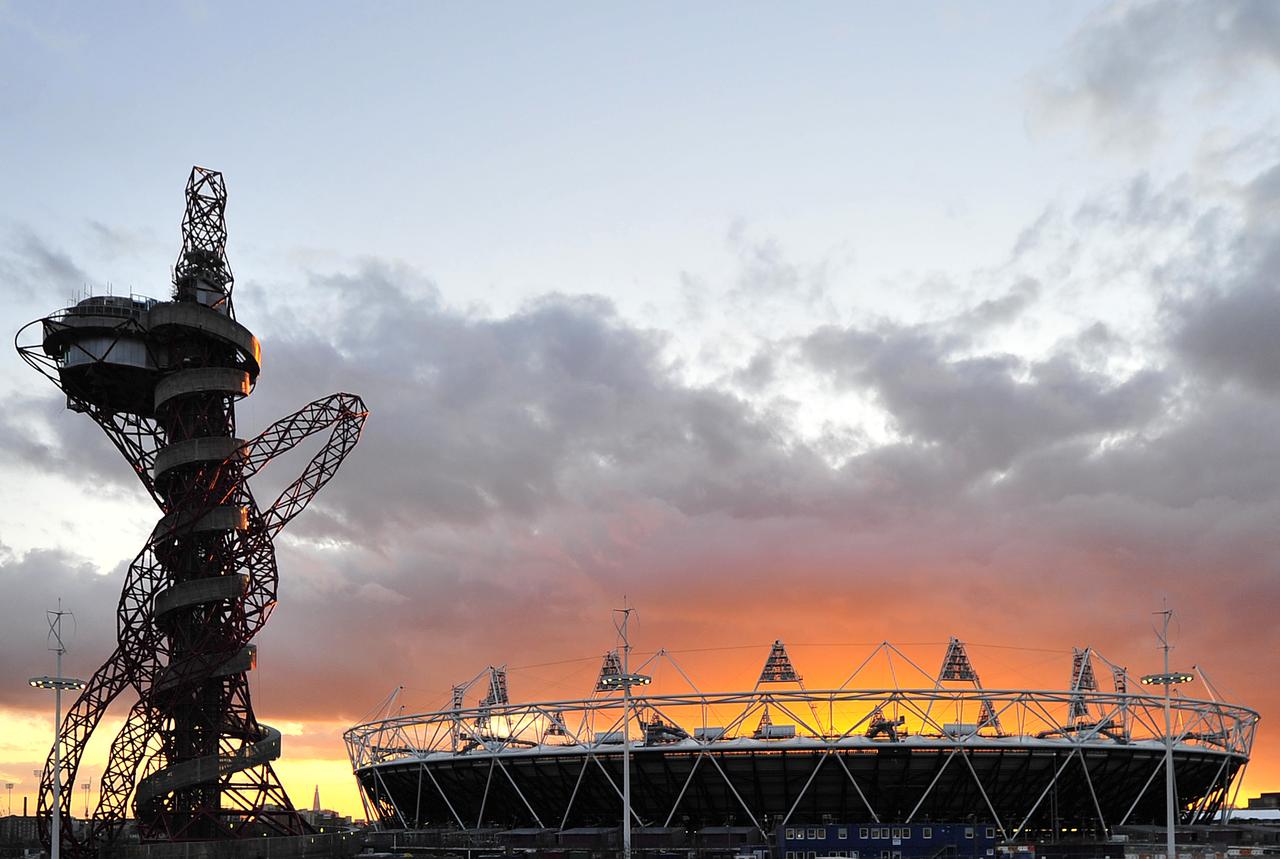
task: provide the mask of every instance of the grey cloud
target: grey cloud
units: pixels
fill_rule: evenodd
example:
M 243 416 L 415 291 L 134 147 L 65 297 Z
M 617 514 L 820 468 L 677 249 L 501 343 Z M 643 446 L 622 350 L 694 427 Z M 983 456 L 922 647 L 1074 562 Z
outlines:
M 955 324 L 963 330 L 972 332 L 999 325 L 1010 323 L 1030 307 L 1040 296 L 1042 289 L 1039 282 L 1031 278 L 1023 278 L 1004 295 L 982 301 L 974 307 L 964 312 L 955 320 Z
M 64 397 L 56 393 L 56 389 L 25 368 L 27 375 L 26 382 L 33 388 L 47 387 L 48 396 L 34 396 L 18 393 L 10 395 L 7 408 L 0 416 L 0 461 L 17 467 L 79 480 L 89 478 L 93 480 L 93 491 L 97 494 L 143 492 L 137 477 L 96 424 L 85 416 L 68 411 Z
M 112 260 L 141 255 L 146 251 L 160 255 L 171 251 L 172 241 L 160 241 L 154 237 L 138 231 L 129 230 L 94 219 L 90 219 L 86 222 L 88 231 L 103 259 Z
M 798 301 L 811 305 L 821 302 L 825 297 L 830 281 L 832 264 L 828 259 L 811 266 L 802 265 L 789 258 L 777 238 L 753 236 L 744 222 L 735 221 L 728 232 L 729 247 L 737 258 L 738 270 L 735 283 L 729 294 L 732 299 L 741 302 L 779 301 L 789 303 Z
M 733 381 L 747 389 L 758 390 L 766 386 L 775 378 L 777 371 L 777 359 L 772 348 L 767 348 L 758 351 L 747 364 L 733 373 Z
M 813 596 L 883 607 L 878 638 L 931 612 L 1015 614 L 1066 580 L 1079 583 L 1057 605 L 1054 632 L 1069 636 L 1072 618 L 1117 619 L 1161 589 L 1224 613 L 1203 571 L 1232 569 L 1231 591 L 1258 605 L 1276 599 L 1273 495 L 1280 469 L 1272 441 L 1276 400 L 1253 394 L 1267 358 L 1234 356 L 1228 346 L 1253 340 L 1244 324 L 1273 298 L 1240 289 L 1242 263 L 1196 249 L 1195 271 L 1215 276 L 1214 289 L 1172 297 L 1165 332 L 1176 348 L 1121 378 L 1094 369 L 1140 354 L 1115 327 L 1095 321 L 1036 360 L 992 351 L 981 338 L 991 326 L 1016 324 L 1058 285 L 1025 281 L 935 324 L 826 326 L 792 342 L 766 344 L 730 384 L 745 392 L 806 365 L 840 388 L 871 392 L 901 433 L 879 444 L 839 426 L 807 440 L 794 433 L 795 414 L 810 406 L 751 399 L 716 385 L 690 385 L 664 356 L 667 334 L 631 324 L 600 298 L 553 294 L 500 318 L 451 308 L 421 273 L 372 260 L 353 271 L 312 275 L 300 289 L 246 283 L 241 318 L 263 338 L 265 375 L 239 414 L 246 434 L 313 398 L 338 389 L 362 393 L 372 410 L 365 437 L 340 475 L 280 539 L 281 606 L 259 640 L 263 710 L 353 719 L 397 681 L 436 692 L 491 662 L 549 660 L 582 653 L 590 624 L 622 593 L 729 636 L 760 611 L 761 599 L 811 619 Z M 51 436 L 13 420 L 1 427 L 5 450 L 33 467 L 73 474 L 89 456 L 103 475 L 123 465 L 82 416 L 64 414 L 52 398 L 23 406 Z M 1176 192 L 1131 186 L 1070 226 L 1083 236 L 1146 217 L 1194 220 L 1200 208 L 1181 209 Z M 280 461 L 254 482 L 260 499 L 297 472 L 293 461 Z M 1251 233 L 1248 272 L 1259 273 L 1269 245 L 1261 226 Z M 1062 243 L 1065 220 L 1056 216 L 1040 243 Z M 1263 212 L 1270 184 L 1259 179 L 1249 199 Z M 943 573 L 966 585 L 943 593 L 935 586 Z M 1249 385 L 1204 384 L 1231 375 Z M 114 604 L 117 576 L 99 602 Z
M 34 550 L 19 556 L 0 545 L 0 587 L 5 595 L 5 623 L 0 625 L 0 705 L 22 709 L 44 707 L 46 702 L 36 697 L 42 694 L 26 685 L 26 677 L 53 673 L 53 655 L 47 651 L 45 611 L 56 609 L 60 597 L 64 609 L 74 613 L 74 619 L 67 619 L 65 642 L 70 650 L 63 667 L 66 675 L 87 678 L 113 650 L 115 641 L 115 615 L 113 610 L 118 597 L 120 577 L 113 575 L 100 575 L 84 560 L 59 550 Z
M 30 229 L 21 226 L 9 231 L 6 242 L 0 246 L 0 288 L 6 293 L 12 308 L 16 298 L 23 306 L 36 296 L 53 294 L 65 297 L 80 292 L 91 278 L 65 251 L 50 244 Z
M 1037 82 L 1035 108 L 1044 113 L 1081 112 L 1110 138 L 1137 143 L 1149 142 L 1163 115 L 1165 98 L 1171 82 L 1191 80 L 1199 86 L 1221 85 L 1257 68 L 1273 70 L 1280 68 L 1280 10 L 1266 0 L 1179 0 L 1175 2 L 1129 2 L 1107 5 L 1092 15 L 1069 42 L 1063 64 Z
M 20 251 L 29 263 L 32 274 L 60 287 L 68 288 L 82 288 L 90 278 L 64 251 L 49 246 L 34 233 L 28 233 L 23 239 Z
M 1080 435 L 1091 435 L 1142 424 L 1157 413 L 1169 383 L 1159 373 L 1147 370 L 1122 381 L 1085 370 L 1065 355 L 1031 363 L 1011 355 L 954 356 L 955 341 L 949 342 L 921 327 L 900 327 L 886 324 L 875 330 L 828 327 L 814 332 L 802 343 L 802 351 L 814 367 L 841 385 L 874 392 L 890 413 L 901 432 L 921 443 L 942 444 L 975 470 L 1004 469 L 1024 452 Z
M 1173 348 L 1193 367 L 1212 379 L 1237 381 L 1272 394 L 1280 391 L 1280 340 L 1276 337 L 1280 328 L 1280 287 L 1275 284 L 1259 284 L 1226 291 L 1209 291 L 1176 304 L 1171 309 L 1179 325 L 1172 338 Z
M 1117 496 L 1168 509 L 1188 509 L 1202 501 L 1219 499 L 1246 506 L 1265 503 L 1274 497 L 1274 488 L 1280 480 L 1280 450 L 1274 442 L 1273 424 L 1280 416 L 1280 404 L 1239 389 L 1211 391 L 1194 389 L 1169 417 L 1141 431 L 1101 443 L 1095 439 L 1082 439 L 1034 453 L 1002 484 L 1001 493 L 1010 493 L 1020 505 L 1031 500 Z
M 664 335 L 624 325 L 608 302 L 594 298 L 546 297 L 503 319 L 472 318 L 398 291 L 380 270 L 368 269 L 335 290 L 333 282 L 318 281 L 313 288 L 335 303 L 326 323 L 306 321 L 264 339 L 269 369 L 253 399 L 283 401 L 282 389 L 316 395 L 336 385 L 362 393 L 374 413 L 349 475 L 335 485 L 329 505 L 344 505 L 345 514 L 368 528 L 396 528 L 424 517 L 471 524 L 497 515 L 533 519 L 542 512 L 563 505 L 601 502 L 613 492 L 650 494 L 687 511 L 723 504 L 744 514 L 785 500 L 789 489 L 816 475 L 820 460 L 810 452 L 789 450 L 776 419 L 723 391 L 682 386 L 662 357 Z M 382 495 L 398 502 L 374 514 L 362 500 Z M 319 339 L 316 330 L 332 332 L 341 349 Z
M 1191 370 L 1214 382 L 1235 382 L 1272 395 L 1280 390 L 1280 346 L 1275 335 L 1280 325 L 1280 229 L 1275 218 L 1280 211 L 1280 164 L 1260 172 L 1240 187 L 1241 215 L 1229 246 L 1215 258 L 1217 278 L 1208 282 L 1192 283 L 1167 297 L 1165 307 L 1170 346 Z

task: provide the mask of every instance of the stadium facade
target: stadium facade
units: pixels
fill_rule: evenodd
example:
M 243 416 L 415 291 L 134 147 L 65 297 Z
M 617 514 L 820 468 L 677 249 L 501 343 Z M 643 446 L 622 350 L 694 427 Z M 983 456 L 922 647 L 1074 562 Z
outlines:
M 749 826 L 767 842 L 781 827 L 837 821 L 908 824 L 935 821 L 980 821 L 993 825 L 1002 841 L 1039 840 L 1064 831 L 1100 838 L 1119 825 L 1164 822 L 1164 760 L 1169 747 L 1176 777 L 1177 806 L 1183 822 L 1208 822 L 1230 804 L 1249 756 L 1259 715 L 1247 707 L 1223 702 L 1204 679 L 1204 697 L 1173 696 L 1169 702 L 1171 731 L 1165 732 L 1165 694 L 1138 694 L 1135 679 L 1091 649 L 1074 650 L 1067 689 L 984 689 L 962 642 L 951 638 L 936 676 L 924 671 L 891 644 L 881 644 L 863 664 L 880 654 L 909 664 L 923 682 L 889 688 L 857 688 L 857 672 L 837 690 L 806 690 L 781 641 L 773 644 L 754 689 L 703 694 L 677 664 L 690 693 L 644 695 L 618 678 L 640 681 L 650 663 L 625 676 L 616 651 L 606 654 L 594 694 L 575 700 L 517 703 L 509 701 L 505 669 L 491 668 L 454 692 L 451 708 L 435 712 L 385 718 L 352 727 L 344 738 L 370 817 L 388 828 L 522 829 L 548 831 L 619 826 L 625 761 L 630 765 L 632 826 L 692 830 Z M 1111 689 L 1100 689 L 1094 661 L 1106 666 Z M 466 699 L 476 686 L 486 694 L 471 706 Z M 662 650 L 652 660 L 673 659 Z

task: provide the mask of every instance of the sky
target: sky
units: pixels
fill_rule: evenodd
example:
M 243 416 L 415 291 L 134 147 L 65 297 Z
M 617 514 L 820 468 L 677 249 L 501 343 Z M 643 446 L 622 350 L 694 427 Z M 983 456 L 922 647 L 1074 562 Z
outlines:
M 1280 495 L 1280 6 L 1263 0 L 1204 2 L 465 4 L 29 4 L 0 1 L 0 309 L 9 332 L 88 293 L 167 295 L 190 165 L 224 172 L 237 317 L 263 341 L 264 373 L 238 417 L 247 432 L 334 390 L 359 392 L 371 408 L 363 439 L 338 476 L 279 540 L 280 604 L 262 634 L 252 683 L 258 717 L 285 731 L 281 777 L 302 806 L 318 784 L 325 805 L 362 816 L 340 735 L 398 687 L 407 712 L 442 706 L 451 686 L 494 664 L 510 665 L 512 698 L 585 696 L 612 637 L 611 608 L 634 605 L 638 650 L 671 649 L 708 690 L 750 687 L 775 637 L 786 640 L 811 689 L 841 682 L 875 641 L 894 640 L 926 665 L 939 662 L 950 634 L 967 640 L 987 686 L 1060 688 L 1070 680 L 1070 648 L 1091 646 L 1138 674 L 1159 667 L 1151 612 L 1172 606 L 1175 664 L 1200 666 L 1221 693 L 1264 714 L 1243 797 L 1280 788 L 1280 747 L 1269 720 L 1279 709 Z M 24 679 L 52 671 L 43 613 L 60 599 L 76 616 L 66 670 L 86 677 L 110 654 L 122 576 L 158 514 L 107 440 L 12 353 L 0 356 L 0 721 L 0 781 L 13 781 L 15 811 L 49 748 L 50 702 Z M 274 497 L 306 460 L 299 454 L 254 479 L 259 499 Z M 94 793 L 113 724 L 103 725 L 82 771 Z

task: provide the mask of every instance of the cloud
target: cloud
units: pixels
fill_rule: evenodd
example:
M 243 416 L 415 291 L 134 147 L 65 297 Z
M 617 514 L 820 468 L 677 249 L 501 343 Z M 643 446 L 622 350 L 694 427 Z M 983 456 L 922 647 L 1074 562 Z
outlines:
M 1084 119 L 1107 141 L 1149 146 L 1164 124 L 1175 97 L 1183 108 L 1194 97 L 1217 104 L 1232 95 L 1231 85 L 1252 74 L 1280 71 L 1280 10 L 1266 0 L 1178 0 L 1174 2 L 1131 1 L 1105 5 L 1090 16 L 1069 41 L 1064 54 L 1035 81 L 1032 112 L 1040 120 Z
M 873 329 L 825 327 L 808 336 L 800 347 L 811 364 L 838 385 L 873 392 L 891 416 L 899 433 L 923 445 L 939 445 L 938 456 L 954 455 L 976 472 L 1006 468 L 1023 453 L 1071 439 L 1139 427 L 1158 413 L 1169 382 L 1160 373 L 1146 370 L 1121 381 L 1083 368 L 1067 355 L 1057 355 L 1042 361 L 1028 361 L 1009 354 L 956 355 L 968 341 L 954 335 L 945 336 L 920 326 L 901 326 L 885 323 Z M 990 302 L 976 308 L 977 319 L 990 314 Z
M 70 652 L 63 667 L 68 676 L 88 677 L 115 647 L 115 615 L 113 609 L 118 597 L 119 576 L 101 574 L 87 561 L 62 550 L 35 550 L 17 556 L 0 543 L 0 587 L 6 595 L 6 622 L 0 629 L 0 677 L 4 680 L 0 693 L 0 707 L 45 708 L 46 702 L 24 682 L 30 676 L 54 673 L 53 654 L 48 651 L 46 612 L 56 609 L 60 601 L 75 617 L 66 619 L 64 640 Z
M 261 636 L 254 692 L 261 710 L 293 720 L 353 721 L 400 683 L 411 707 L 436 705 L 448 687 L 490 664 L 534 665 L 589 655 L 611 644 L 606 611 L 625 595 L 643 610 L 649 642 L 694 647 L 787 638 L 813 641 L 818 627 L 833 640 L 934 640 L 954 631 L 981 640 L 1060 647 L 1093 644 L 1146 658 L 1146 612 L 1165 592 L 1191 619 L 1183 651 L 1223 670 L 1215 678 L 1263 707 L 1280 699 L 1248 682 L 1258 668 L 1227 657 L 1246 623 L 1260 653 L 1280 644 L 1265 611 L 1280 598 L 1280 551 L 1272 535 L 1280 461 L 1273 439 L 1279 405 L 1266 372 L 1276 359 L 1264 335 L 1275 311 L 1268 285 L 1270 174 L 1199 202 L 1188 186 L 1135 181 L 1042 224 L 1034 245 L 1048 257 L 1115 236 L 1188 229 L 1218 209 L 1211 242 L 1167 241 L 1156 261 L 1129 262 L 1125 287 L 1165 311 L 1140 327 L 1111 314 L 1081 312 L 1055 337 L 1019 351 L 1018 340 L 1076 295 L 1031 253 L 959 296 L 940 319 L 810 321 L 798 336 L 758 337 L 742 370 L 699 383 L 671 353 L 672 333 L 636 323 L 600 296 L 547 294 L 504 316 L 451 306 L 428 276 L 378 259 L 267 288 L 248 280 L 237 294 L 240 318 L 264 340 L 264 374 L 237 418 L 245 435 L 312 399 L 340 389 L 361 393 L 372 411 L 363 440 L 335 479 L 279 539 L 280 604 Z M 119 492 L 140 492 L 95 428 L 52 399 L 27 398 L 0 425 L 8 475 L 47 470 L 93 491 L 116 473 Z M 66 552 L 6 559 L 2 572 L 14 587 L 29 574 L 100 606 L 105 630 L 84 645 L 105 658 L 120 574 L 93 578 Z M 582 694 L 589 683 L 563 669 L 512 675 L 515 696 Z M 255 492 L 265 501 L 294 476 L 308 453 L 300 450 L 255 477 Z M 743 681 L 724 662 L 706 668 L 721 687 Z M 26 662 L 1 665 L 0 682 L 20 681 Z M 881 435 L 865 432 L 866 411 L 890 427 Z
M 6 244 L 0 246 L 0 284 L 11 304 L 16 300 L 25 304 L 35 296 L 52 294 L 71 295 L 81 291 L 90 280 L 89 275 L 62 249 L 54 246 L 36 233 L 24 227 L 8 231 Z
M 1173 338 L 1173 346 L 1190 365 L 1213 380 L 1238 382 L 1272 394 L 1280 392 L 1280 343 L 1275 336 L 1280 324 L 1280 288 L 1272 284 L 1257 284 L 1225 292 L 1210 291 L 1177 304 L 1173 309 L 1180 325 Z
M 961 328 L 971 331 L 1007 324 L 1018 318 L 1040 297 L 1042 291 L 1040 283 L 1031 278 L 1025 278 L 1020 281 L 1008 292 L 1003 295 L 983 300 L 963 313 L 956 322 Z
M 781 500 L 782 485 L 820 467 L 816 456 L 789 448 L 778 418 L 722 390 L 686 386 L 663 357 L 665 335 L 623 323 L 609 302 L 587 297 L 545 296 L 505 319 L 476 318 L 440 307 L 433 298 L 416 298 L 393 283 L 384 269 L 370 267 L 348 276 L 316 279 L 310 289 L 332 312 L 326 321 L 301 320 L 266 342 L 269 367 L 256 398 L 280 400 L 280 387 L 314 396 L 340 385 L 360 392 L 375 414 L 350 471 L 325 503 L 372 535 L 392 531 L 429 519 L 470 525 L 505 516 L 529 521 L 558 508 L 609 504 L 610 496 L 639 494 L 690 512 L 724 505 L 748 516 Z M 374 512 L 366 501 L 377 494 L 397 502 Z
M 815 265 L 802 265 L 789 258 L 780 242 L 774 237 L 753 235 L 745 222 L 735 221 L 730 227 L 727 238 L 729 247 L 737 259 L 738 270 L 730 298 L 745 305 L 767 302 L 784 305 L 793 305 L 798 302 L 807 305 L 816 305 L 824 301 L 832 277 L 837 267 L 833 259 L 825 259 Z
M 1173 292 L 1165 303 L 1171 347 L 1190 369 L 1210 381 L 1244 384 L 1264 393 L 1275 394 L 1280 388 L 1280 348 L 1274 335 L 1280 322 L 1280 227 L 1276 227 L 1280 206 L 1280 164 L 1265 168 L 1236 188 L 1241 210 L 1228 250 L 1218 262 L 1221 275 L 1216 282 L 1202 283 Z

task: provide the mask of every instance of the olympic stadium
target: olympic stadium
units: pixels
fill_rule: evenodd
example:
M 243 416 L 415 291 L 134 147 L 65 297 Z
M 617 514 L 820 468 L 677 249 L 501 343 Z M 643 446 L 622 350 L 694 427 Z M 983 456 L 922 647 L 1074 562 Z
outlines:
M 1230 804 L 1249 757 L 1259 715 L 1247 707 L 1223 701 L 1206 677 L 1180 673 L 1151 688 L 1091 649 L 1073 649 L 1061 690 L 983 688 L 963 641 L 947 642 L 938 672 L 928 672 L 890 643 L 879 644 L 839 689 L 807 690 L 782 641 L 772 644 L 755 685 L 742 691 L 703 692 L 665 650 L 628 672 L 618 650 L 606 654 L 594 689 L 579 699 L 522 703 L 509 700 L 506 670 L 494 667 L 453 690 L 452 706 L 436 712 L 376 719 L 350 728 L 344 739 L 370 817 L 386 828 L 516 829 L 558 832 L 587 827 L 619 827 L 625 782 L 630 781 L 632 828 L 751 828 L 767 841 L 784 827 L 803 823 L 983 821 L 1004 841 L 1036 840 L 1061 831 L 1102 838 L 1119 826 L 1162 823 L 1165 818 L 1165 755 L 1174 762 L 1177 810 L 1185 824 L 1208 822 Z M 915 681 L 872 689 L 858 684 L 859 672 L 876 657 L 894 658 Z M 646 673 L 660 660 L 671 660 L 690 691 L 645 695 Z

